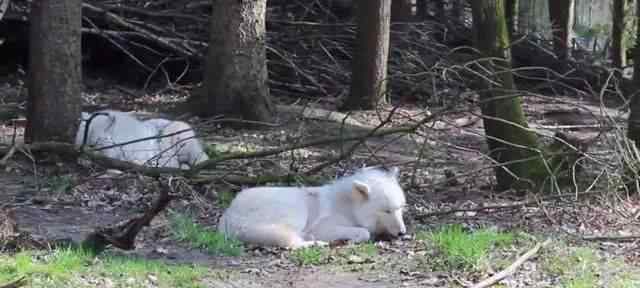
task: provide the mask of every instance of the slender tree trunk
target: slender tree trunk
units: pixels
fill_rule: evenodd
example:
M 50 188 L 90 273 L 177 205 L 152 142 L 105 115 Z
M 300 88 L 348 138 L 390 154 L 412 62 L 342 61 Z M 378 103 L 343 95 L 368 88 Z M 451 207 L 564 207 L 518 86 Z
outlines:
M 625 2 L 628 0 L 613 0 L 612 19 L 612 47 L 611 59 L 614 66 L 618 68 L 625 66 L 626 59 L 626 55 L 623 38 L 625 25 Z
M 410 0 L 392 0 L 391 13 L 391 21 L 396 22 L 410 22 L 412 19 L 412 5 Z
M 569 33 L 573 10 L 573 4 L 574 0 L 554 0 L 549 2 L 549 11 L 550 21 L 552 25 L 553 33 L 552 31 L 553 37 L 554 49 L 557 56 L 562 59 L 566 59 L 569 55 Z
M 458 23 L 464 23 L 466 4 L 467 0 L 451 0 L 453 1 L 453 3 L 451 11 L 451 16 L 457 24 Z
M 412 7 L 411 0 L 392 0 L 391 9 L 391 22 L 394 23 L 392 31 L 396 32 L 400 32 L 400 34 L 395 34 L 401 37 L 407 32 L 409 27 L 406 23 L 411 22 L 413 18 L 412 13 Z M 389 41 L 394 41 L 393 39 Z
M 436 0 L 434 1 L 436 6 L 435 8 L 436 12 L 436 19 L 437 19 L 443 24 L 445 24 L 448 19 L 447 20 L 446 9 L 446 0 Z
M 632 96 L 630 103 L 630 114 L 628 120 L 628 138 L 634 142 L 636 146 L 640 145 L 640 98 L 637 94 Z M 634 90 L 640 89 L 640 21 L 636 21 L 636 33 L 635 46 L 633 49 L 633 66 L 634 70 L 633 77 L 633 82 Z M 635 13 L 636 17 L 640 17 L 640 3 L 636 3 L 636 9 Z
M 427 19 L 428 11 L 428 0 L 416 0 L 416 18 L 423 21 Z
M 30 46 L 29 53 L 30 57 L 28 73 L 29 78 L 28 83 L 29 92 L 27 110 L 27 122 L 25 134 L 25 142 L 57 141 L 73 143 L 80 115 L 81 89 L 81 0 L 40 0 L 32 2 L 30 20 Z
M 273 115 L 267 80 L 268 80 L 265 45 L 266 39 L 266 28 L 265 24 L 266 0 L 245 1 L 229 0 L 218 0 L 213 2 L 209 41 L 209 45 L 204 93 L 192 101 L 193 111 L 202 116 L 212 116 L 223 115 L 229 117 L 258 121 L 270 121 Z
M 341 110 L 374 109 L 380 102 L 386 102 L 385 96 L 386 90 L 387 64 L 389 45 L 390 16 L 391 0 L 360 0 L 356 10 L 357 24 L 356 51 L 352 63 L 352 75 L 350 93 L 341 107 Z
M 508 30 L 510 37 L 514 37 L 513 36 L 516 32 L 517 28 L 518 6 L 518 0 L 506 0 L 505 5 L 505 12 Z
M 493 85 L 488 81 L 481 79 L 481 87 L 486 89 L 480 92 L 481 108 L 483 115 L 487 117 L 483 121 L 491 157 L 499 163 L 509 163 L 504 166 L 518 177 L 531 178 L 535 182 L 539 181 L 538 177 L 539 169 L 542 164 L 541 158 L 536 158 L 536 153 L 528 149 L 519 148 L 514 146 L 529 147 L 537 147 L 537 137 L 532 133 L 520 127 L 528 128 L 522 107 L 520 96 L 514 95 L 515 87 L 510 61 L 509 37 L 505 17 L 505 0 L 473 0 L 472 4 L 474 35 L 474 46 L 483 53 L 482 57 L 494 57 L 501 60 L 492 60 L 494 64 L 486 63 L 493 73 L 489 77 L 500 85 Z M 516 183 L 516 178 L 512 177 L 504 168 L 500 167 L 495 170 L 499 189 L 505 189 L 512 188 Z M 511 163 L 515 161 L 530 158 L 534 160 Z

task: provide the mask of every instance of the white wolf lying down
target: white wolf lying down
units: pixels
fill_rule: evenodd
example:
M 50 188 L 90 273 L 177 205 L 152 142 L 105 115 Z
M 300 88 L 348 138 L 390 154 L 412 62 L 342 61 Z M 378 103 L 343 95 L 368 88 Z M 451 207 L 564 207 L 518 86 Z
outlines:
M 145 124 L 138 120 L 131 113 L 112 110 L 103 110 L 90 114 L 82 111 L 82 118 L 76 134 L 75 145 L 79 147 L 83 144 L 85 133 L 85 129 L 88 119 L 94 114 L 96 114 L 90 123 L 86 139 L 86 145 L 92 145 L 98 148 L 140 139 L 144 138 L 157 136 L 157 129 L 150 125 Z M 141 165 L 143 165 L 154 156 L 158 154 L 160 150 L 157 138 L 147 140 L 101 150 L 99 151 L 106 156 L 112 158 L 132 162 Z
M 82 118 L 76 136 L 75 144 L 79 147 L 83 142 L 87 120 L 94 115 L 90 123 L 86 141 L 86 145 L 101 147 L 137 140 L 144 138 L 171 134 L 177 132 L 182 132 L 172 136 L 150 139 L 99 151 L 105 156 L 116 159 L 133 162 L 140 165 L 155 167 L 188 168 L 203 161 L 208 160 L 208 156 L 204 151 L 191 126 L 184 122 L 164 119 L 153 119 L 145 121 L 138 120 L 133 113 L 111 110 L 103 110 L 90 114 L 82 111 Z
M 355 243 L 369 240 L 374 234 L 386 234 L 397 236 L 407 232 L 403 219 L 403 211 L 405 204 L 404 192 L 397 181 L 399 170 L 395 167 L 388 171 L 377 168 L 363 168 L 351 176 L 338 179 L 333 183 L 317 187 L 260 187 L 245 189 L 238 194 L 224 213 L 218 224 L 218 230 L 228 236 L 232 236 L 244 242 L 258 245 L 287 247 L 295 249 L 315 245 L 324 245 L 333 240 L 350 240 Z
M 144 121 L 144 122 L 153 126 L 158 130 L 158 135 L 166 135 L 179 133 L 174 135 L 158 139 L 162 155 L 160 159 L 172 158 L 177 160 L 179 166 L 184 169 L 187 169 L 194 165 L 198 164 L 209 159 L 200 142 L 196 137 L 194 130 L 189 124 L 181 121 L 174 121 L 158 118 Z

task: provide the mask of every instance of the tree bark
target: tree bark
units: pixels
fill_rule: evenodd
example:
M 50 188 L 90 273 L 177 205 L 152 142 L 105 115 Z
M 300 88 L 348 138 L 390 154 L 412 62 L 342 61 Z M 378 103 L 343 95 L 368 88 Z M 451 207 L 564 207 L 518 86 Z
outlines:
M 391 5 L 391 22 L 395 23 L 392 28 L 394 32 L 399 33 L 395 35 L 402 37 L 401 34 L 405 34 L 409 29 L 409 26 L 405 23 L 412 21 L 413 17 L 412 12 L 412 7 L 411 0 L 392 0 Z M 395 41 L 394 39 L 389 41 Z
M 357 24 L 356 49 L 355 55 L 352 61 L 352 75 L 350 93 L 341 106 L 341 110 L 373 109 L 380 103 L 386 102 L 385 96 L 386 92 L 387 63 L 389 48 L 390 12 L 391 4 L 391 0 L 360 0 L 356 10 Z
M 416 18 L 423 21 L 427 19 L 428 11 L 428 0 L 416 0 Z
M 445 24 L 447 20 L 446 9 L 446 0 L 435 0 L 435 6 L 436 16 L 435 18 L 439 20 L 442 24 Z
M 518 4 L 519 0 L 506 0 L 505 5 L 505 9 L 506 19 L 509 35 L 511 37 L 514 35 L 517 30 Z
M 55 141 L 73 143 L 80 115 L 81 103 L 81 0 L 39 0 L 31 3 L 30 32 L 28 83 L 27 121 L 25 135 L 25 143 L 49 141 Z
M 636 92 L 636 95 L 632 95 L 630 101 L 630 114 L 628 120 L 628 137 L 636 146 L 640 144 L 640 99 Z M 636 21 L 636 33 L 635 46 L 633 49 L 633 66 L 634 70 L 633 77 L 633 82 L 634 90 L 640 89 L 640 21 Z M 637 18 L 640 14 L 640 3 L 636 3 L 636 9 L 635 14 Z
M 411 0 L 392 0 L 391 13 L 391 21 L 396 22 L 408 22 L 412 20 L 412 7 Z
M 528 128 L 522 106 L 520 96 L 514 96 L 515 87 L 510 61 L 509 37 L 505 17 L 505 0 L 473 0 L 472 5 L 474 36 L 474 45 L 482 53 L 481 57 L 494 57 L 501 60 L 494 60 L 486 66 L 493 72 L 487 76 L 500 85 L 493 85 L 488 81 L 480 79 L 480 91 L 481 111 L 486 117 L 483 121 L 491 157 L 499 163 L 511 163 L 505 164 L 506 168 L 518 177 L 528 178 L 535 183 L 539 181 L 537 173 L 542 172 L 542 159 L 536 157 L 536 153 L 531 150 L 517 147 L 513 145 L 535 148 L 538 144 L 536 135 L 522 128 Z M 514 177 L 509 174 L 503 167 L 497 167 L 496 174 L 498 189 L 507 189 L 519 185 Z M 515 161 L 530 158 L 534 160 L 513 163 Z
M 464 23 L 465 19 L 465 14 L 466 4 L 467 0 L 452 0 L 453 2 L 451 14 L 451 16 L 457 24 L 458 23 Z
M 269 94 L 266 55 L 266 28 L 265 24 L 266 8 L 266 0 L 245 1 L 229 0 L 218 0 L 212 2 L 213 15 L 211 17 L 207 66 L 203 94 L 197 95 L 198 99 L 193 99 L 192 104 L 194 112 L 201 116 L 218 116 L 268 122 L 273 118 L 273 109 Z
M 628 0 L 613 0 L 612 15 L 612 48 L 611 59 L 613 64 L 616 68 L 620 68 L 625 66 L 626 59 L 626 55 L 623 37 L 624 33 L 625 23 L 625 2 Z
M 555 52 L 557 56 L 562 59 L 566 59 L 569 55 L 569 37 L 570 25 L 573 12 L 573 8 L 574 0 L 553 0 L 548 3 L 550 20 L 552 26 L 553 42 Z

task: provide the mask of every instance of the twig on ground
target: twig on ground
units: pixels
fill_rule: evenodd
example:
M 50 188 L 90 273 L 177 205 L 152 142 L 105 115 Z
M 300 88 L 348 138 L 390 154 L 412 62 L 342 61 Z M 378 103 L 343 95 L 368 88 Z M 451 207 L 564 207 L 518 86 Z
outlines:
M 324 163 L 322 163 L 311 168 L 304 173 L 304 175 L 312 175 L 316 173 L 329 166 L 339 162 L 343 160 L 350 155 L 361 145 L 369 138 L 374 136 L 378 133 L 382 134 L 385 130 L 386 131 L 397 129 L 402 129 L 399 131 L 403 132 L 408 133 L 416 131 L 419 127 L 428 122 L 436 118 L 436 113 L 431 115 L 427 116 L 420 121 L 413 125 L 405 127 L 392 128 L 382 129 L 386 124 L 390 123 L 392 118 L 399 106 L 395 106 L 386 118 L 377 126 L 372 129 L 368 134 L 363 137 L 359 138 L 357 143 L 353 144 L 349 149 L 333 159 Z M 390 135 L 395 133 L 389 133 L 384 135 Z
M 103 251 L 108 244 L 123 250 L 130 250 L 135 248 L 135 238 L 142 228 L 149 225 L 152 220 L 156 216 L 166 208 L 172 199 L 168 192 L 171 190 L 170 184 L 165 184 L 160 181 L 160 186 L 159 193 L 157 197 L 143 215 L 131 219 L 123 223 L 110 227 L 100 228 L 89 234 L 81 244 L 82 247 L 90 249 L 97 254 Z
M 565 194 L 542 197 L 542 198 L 525 201 L 518 201 L 513 203 L 507 204 L 503 204 L 483 206 L 479 207 L 467 208 L 456 208 L 433 212 L 429 213 L 421 214 L 415 216 L 416 220 L 424 220 L 429 217 L 440 216 L 451 214 L 459 212 L 475 212 L 487 210 L 515 209 L 525 206 L 530 205 L 537 204 L 541 201 L 558 199 L 568 197 L 573 197 L 590 195 L 599 193 L 601 192 L 595 192 L 575 193 Z
M 16 288 L 24 286 L 27 284 L 27 280 L 26 280 L 25 276 L 23 276 L 19 278 L 8 283 L 1 285 L 0 288 Z
M 640 235 L 612 235 L 606 236 L 608 235 L 605 235 L 601 236 L 583 236 L 582 239 L 586 241 L 609 241 L 618 242 L 635 241 L 640 239 Z
M 244 159 L 263 157 L 274 155 L 293 150 L 304 148 L 329 144 L 339 142 L 362 141 L 367 138 L 372 137 L 380 137 L 402 133 L 412 133 L 422 125 L 435 117 L 432 115 L 423 119 L 416 124 L 391 128 L 377 130 L 371 131 L 371 132 L 353 136 L 341 137 L 333 137 L 305 142 L 288 146 L 249 153 L 234 153 L 202 162 L 191 169 L 191 173 L 204 169 L 210 169 L 215 167 L 219 163 L 231 160 Z
M 14 155 L 17 149 L 15 144 L 11 146 L 6 154 L 0 160 L 0 166 L 4 167 L 5 166 L 7 165 L 7 161 Z
M 551 241 L 551 239 L 548 239 L 542 243 L 539 243 L 530 250 L 521 256 L 513 263 L 507 268 L 480 282 L 471 286 L 471 288 L 482 288 L 489 287 L 494 285 L 503 279 L 513 274 L 516 270 L 521 265 L 536 254 L 540 249 L 548 245 Z

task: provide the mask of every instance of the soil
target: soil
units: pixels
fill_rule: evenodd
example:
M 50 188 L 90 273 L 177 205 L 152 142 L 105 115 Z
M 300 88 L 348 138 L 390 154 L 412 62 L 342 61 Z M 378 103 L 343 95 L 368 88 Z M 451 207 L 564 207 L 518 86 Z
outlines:
M 351 157 L 319 172 L 328 180 L 364 165 L 386 164 L 402 166 L 402 183 L 406 190 L 410 207 L 406 217 L 410 232 L 406 238 L 377 242 L 378 255 L 361 263 L 352 263 L 338 253 L 346 247 L 332 248 L 335 253 L 324 265 L 301 266 L 292 262 L 286 250 L 254 248 L 245 255 L 237 257 L 211 255 L 173 240 L 165 212 L 156 218 L 138 237 L 135 250 L 110 252 L 180 263 L 195 263 L 226 272 L 224 279 L 209 279 L 208 287 L 449 287 L 478 280 L 488 275 L 467 274 L 454 271 L 439 271 L 429 262 L 435 252 L 414 238 L 416 231 L 432 229 L 450 223 L 459 223 L 469 227 L 487 226 L 568 240 L 572 246 L 583 243 L 577 235 L 640 234 L 637 218 L 639 206 L 635 196 L 611 202 L 604 192 L 597 198 L 585 198 L 580 201 L 548 201 L 543 205 L 520 206 L 510 209 L 459 212 L 427 217 L 419 215 L 448 209 L 512 203 L 523 199 L 509 192 L 497 193 L 491 190 L 492 171 L 482 153 L 486 150 L 479 111 L 442 115 L 416 135 L 395 135 L 371 139 Z M 115 223 L 143 210 L 153 197 L 153 178 L 108 170 L 83 161 L 71 161 L 49 157 L 44 161 L 33 162 L 24 154 L 18 153 L 0 172 L 0 203 L 14 211 L 19 230 L 31 233 L 35 239 L 71 239 L 77 241 L 97 227 Z M 303 118 L 289 111 L 279 113 L 274 127 L 234 129 L 205 124 L 203 119 L 190 118 L 204 142 L 231 149 L 263 149 L 327 137 L 357 133 L 365 130 L 362 125 L 341 127 L 340 123 Z M 624 126 L 624 115 L 607 118 L 600 116 L 600 106 L 586 101 L 560 98 L 526 98 L 524 106 L 531 126 L 548 135 L 553 135 L 553 125 L 587 125 L 604 122 Z M 284 153 L 261 161 L 249 160 L 231 161 L 217 168 L 212 174 L 259 175 L 266 172 L 302 171 L 337 156 L 347 144 L 335 144 L 300 149 L 294 153 Z M 178 191 L 179 198 L 170 205 L 171 210 L 190 212 L 198 222 L 212 228 L 223 210 L 216 198 L 222 190 L 237 191 L 244 187 L 218 179 L 194 186 L 185 181 Z M 601 172 L 602 163 L 611 163 L 611 137 L 617 132 L 613 130 L 592 141 L 586 172 L 580 180 L 580 191 Z M 176 97 L 163 104 L 162 97 L 142 97 L 144 92 L 136 92 L 128 97 L 108 97 L 114 90 L 104 89 L 100 98 L 112 100 L 107 106 L 133 108 L 140 99 L 155 99 L 148 110 L 178 115 L 170 104 Z M 537 269 L 535 260 L 531 260 L 503 283 L 510 287 L 546 287 L 550 280 Z M 600 247 L 608 255 L 622 256 L 632 265 L 636 266 L 638 252 L 626 243 L 611 243 Z M 416 121 L 426 116 L 427 109 L 407 104 L 398 110 L 392 125 Z M 392 107 L 385 107 L 381 117 L 374 111 L 361 111 L 353 114 L 354 119 L 365 126 L 375 127 Z M 573 127 L 570 132 L 584 138 L 594 138 L 601 131 L 592 127 Z M 22 128 L 15 129 L 7 122 L 2 139 L 10 141 L 14 132 L 20 137 Z M 596 182 L 594 190 L 606 192 L 606 179 Z M 530 246 L 523 246 L 507 257 L 513 260 Z M 329 106 L 314 106 L 319 109 L 334 109 Z M 610 116 L 618 111 L 609 107 Z M 586 108 L 596 114 L 586 114 Z

